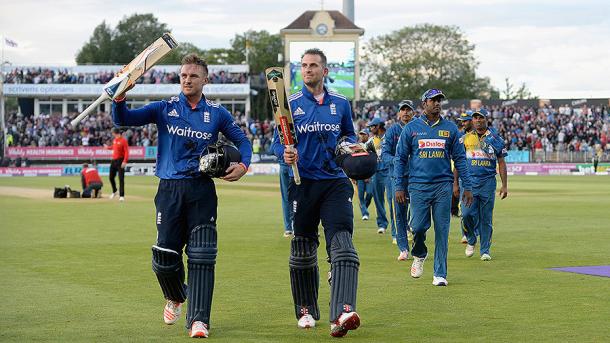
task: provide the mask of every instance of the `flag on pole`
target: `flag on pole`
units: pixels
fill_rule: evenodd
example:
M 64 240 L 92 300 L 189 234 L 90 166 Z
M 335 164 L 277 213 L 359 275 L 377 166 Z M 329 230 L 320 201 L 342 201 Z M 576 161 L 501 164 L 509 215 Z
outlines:
M 4 39 L 5 43 L 7 46 L 17 48 L 18 46 L 17 42 L 15 42 L 15 41 L 5 37 Z

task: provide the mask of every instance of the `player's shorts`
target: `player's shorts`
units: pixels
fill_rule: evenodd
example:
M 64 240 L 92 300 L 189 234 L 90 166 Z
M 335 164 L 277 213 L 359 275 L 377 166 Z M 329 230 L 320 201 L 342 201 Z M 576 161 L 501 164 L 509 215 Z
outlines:
M 180 252 L 185 245 L 191 232 L 196 226 L 206 224 L 215 224 L 217 217 L 217 197 L 214 183 L 210 177 L 203 177 L 188 179 L 161 179 L 155 199 L 156 212 L 155 219 L 158 234 L 156 245 L 165 248 Z
M 294 213 L 293 222 L 293 228 L 295 236 L 309 236 L 317 241 L 318 237 L 318 226 L 321 222 L 323 227 L 328 251 L 332 237 L 337 232 L 343 230 L 353 233 L 353 208 L 352 204 L 354 192 L 351 182 L 346 178 L 323 180 L 315 180 L 302 178 L 299 187 L 292 180 L 289 187 L 289 198 Z

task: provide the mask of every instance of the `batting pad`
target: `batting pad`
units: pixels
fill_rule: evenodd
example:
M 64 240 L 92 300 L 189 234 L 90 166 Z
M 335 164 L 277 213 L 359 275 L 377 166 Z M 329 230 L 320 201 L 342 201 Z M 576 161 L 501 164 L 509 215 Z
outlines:
M 319 278 L 319 271 L 317 261 L 317 242 L 312 238 L 300 236 L 295 236 L 291 242 L 291 252 L 289 262 L 291 286 L 293 298 L 295 306 L 295 314 L 297 319 L 306 314 L 310 314 L 317 321 L 320 317 L 320 313 L 317 301 L 318 300 Z
M 181 303 L 185 301 L 186 297 L 184 282 L 184 268 L 182 260 L 182 255 L 175 251 L 170 249 L 163 248 L 153 245 L 152 248 L 152 268 L 156 275 L 161 288 L 166 299 Z
M 189 330 L 194 321 L 201 321 L 210 326 L 210 316 L 214 283 L 214 275 L 217 252 L 217 236 L 216 225 L 199 225 L 191 232 L 186 249 L 188 268 L 188 296 L 186 325 Z
M 330 256 L 331 262 L 331 288 L 330 311 L 330 321 L 335 322 L 342 312 L 351 312 L 356 310 L 356 297 L 358 280 L 359 260 L 357 253 L 352 242 L 352 237 L 350 233 L 346 231 L 338 231 L 331 240 Z

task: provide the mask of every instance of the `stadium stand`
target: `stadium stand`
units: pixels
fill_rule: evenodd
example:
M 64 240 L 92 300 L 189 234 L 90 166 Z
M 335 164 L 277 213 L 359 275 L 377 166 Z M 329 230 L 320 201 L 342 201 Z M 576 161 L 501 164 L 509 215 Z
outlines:
M 101 66 L 96 70 L 79 70 L 78 67 L 63 68 L 59 67 L 19 67 L 14 69 L 6 74 L 5 83 L 16 84 L 104 84 L 111 80 L 117 70 L 102 70 L 106 67 Z M 179 83 L 178 69 L 176 66 L 175 71 L 170 71 L 153 68 L 136 81 L 140 84 L 175 84 Z M 215 84 L 223 84 L 248 83 L 248 77 L 246 73 L 230 73 L 224 70 L 214 70 L 209 75 L 209 82 Z

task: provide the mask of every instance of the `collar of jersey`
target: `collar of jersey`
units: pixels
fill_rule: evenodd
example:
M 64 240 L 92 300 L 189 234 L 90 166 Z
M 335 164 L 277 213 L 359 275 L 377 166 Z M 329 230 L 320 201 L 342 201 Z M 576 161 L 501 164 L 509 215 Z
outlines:
M 190 108 L 194 110 L 197 109 L 203 108 L 206 102 L 206 99 L 204 94 L 202 94 L 202 97 L 198 104 L 193 109 L 192 107 L 185 95 L 181 92 L 180 92 L 179 96 L 180 100 Z
M 488 128 L 484 134 L 480 136 L 476 130 L 477 129 L 472 129 L 472 130 L 467 133 L 469 133 L 477 137 L 478 140 L 482 140 L 486 138 L 487 136 L 492 135 L 492 132 Z
M 306 97 L 312 101 L 314 101 L 315 103 L 319 103 L 318 102 L 313 95 L 307 88 L 305 85 L 302 88 L 302 92 L 304 95 Z M 328 89 L 324 86 L 323 85 L 324 96 L 323 100 L 323 104 L 327 104 L 330 103 L 330 98 L 328 93 Z
M 433 127 L 440 124 L 443 119 L 444 118 L 440 117 L 439 118 L 435 123 L 431 124 L 430 124 L 426 116 L 424 115 L 422 115 L 421 118 L 425 124 L 431 127 Z

